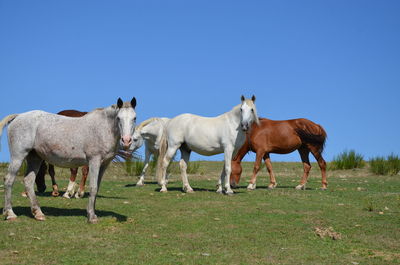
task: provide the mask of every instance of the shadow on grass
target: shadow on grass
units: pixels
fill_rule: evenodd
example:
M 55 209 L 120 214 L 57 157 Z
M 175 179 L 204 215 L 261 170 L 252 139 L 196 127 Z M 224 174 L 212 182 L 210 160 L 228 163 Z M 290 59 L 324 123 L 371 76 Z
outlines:
M 147 184 L 159 184 L 155 181 L 152 181 L 148 182 L 144 182 L 145 186 Z M 137 186 L 136 183 L 132 183 L 134 184 L 126 184 L 125 187 L 133 187 Z
M 196 192 L 205 192 L 216 193 L 216 189 L 197 188 L 194 188 L 192 187 L 195 193 Z M 168 191 L 179 191 L 183 193 L 184 193 L 182 187 L 168 187 Z M 242 191 L 238 191 L 234 190 L 234 193 L 236 194 L 245 193 Z M 160 188 L 157 188 L 153 190 L 156 192 L 160 192 Z
M 50 216 L 58 217 L 67 216 L 87 216 L 87 214 L 86 209 L 81 209 L 73 208 L 75 209 L 70 209 L 51 207 L 41 207 L 42 210 L 45 215 Z M 118 222 L 126 222 L 127 220 L 127 216 L 118 214 L 114 212 L 110 211 L 96 210 L 96 215 L 99 217 L 104 217 L 109 216 L 114 217 L 116 218 Z M 23 207 L 19 206 L 17 207 L 13 207 L 13 209 L 17 216 L 25 216 L 33 218 L 30 207 Z
M 274 188 L 275 189 L 269 189 L 268 186 L 257 186 L 256 189 L 258 189 L 272 190 L 277 189 L 291 189 L 295 190 L 295 186 L 278 186 Z M 234 187 L 235 192 L 237 189 L 246 189 L 247 191 L 247 186 L 243 185 L 241 186 L 237 186 L 235 189 Z M 313 190 L 312 188 L 306 187 L 306 190 Z
M 61 192 L 59 196 L 55 197 L 51 195 L 51 192 L 47 192 L 41 193 L 36 192 L 36 196 L 39 197 L 50 197 L 62 199 L 67 199 L 61 196 L 64 194 L 64 192 Z M 117 199 L 128 199 L 125 197 L 119 197 L 113 196 L 99 195 L 99 194 L 95 197 L 100 198 Z M 84 196 L 78 199 L 88 198 L 89 196 L 89 195 L 86 191 L 84 195 Z M 74 195 L 71 199 L 75 199 Z

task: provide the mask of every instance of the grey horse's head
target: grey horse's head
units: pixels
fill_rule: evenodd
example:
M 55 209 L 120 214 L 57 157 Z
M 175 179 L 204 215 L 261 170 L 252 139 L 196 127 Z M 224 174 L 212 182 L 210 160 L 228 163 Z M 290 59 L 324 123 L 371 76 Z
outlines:
M 136 114 L 135 110 L 136 104 L 136 99 L 134 96 L 130 102 L 123 102 L 119 97 L 116 105 L 117 109 L 117 116 L 116 118 L 120 135 L 121 135 L 120 144 L 125 150 L 129 149 L 132 143 L 132 137 L 136 124 Z

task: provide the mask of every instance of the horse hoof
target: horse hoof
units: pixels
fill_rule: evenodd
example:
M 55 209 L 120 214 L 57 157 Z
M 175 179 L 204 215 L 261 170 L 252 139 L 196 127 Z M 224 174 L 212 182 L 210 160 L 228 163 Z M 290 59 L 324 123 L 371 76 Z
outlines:
M 216 193 L 223 194 L 222 188 L 221 191 L 219 188 L 216 192 Z
M 97 224 L 98 223 L 98 219 L 96 218 L 92 218 L 94 219 L 89 219 L 88 222 L 90 224 Z
M 297 190 L 305 190 L 306 189 L 305 185 L 299 185 L 294 188 Z
M 28 197 L 28 193 L 26 192 L 21 192 L 21 196 L 27 198 Z
M 4 219 L 7 221 L 8 221 L 12 222 L 17 220 L 17 216 L 8 216 Z
M 63 196 L 62 197 L 64 198 L 71 199 L 71 198 L 68 192 L 65 192 Z
M 140 187 L 144 186 L 144 183 L 140 181 L 136 183 L 136 186 Z
M 325 191 L 327 190 L 327 187 L 321 187 L 320 190 Z
M 271 189 L 275 189 L 277 185 L 275 184 L 270 184 L 269 186 L 268 184 L 268 189 L 273 190 Z
M 255 190 L 256 186 L 256 184 L 252 184 L 250 183 L 247 188 L 247 190 Z
M 45 221 L 46 220 L 45 215 L 36 215 L 38 216 L 34 216 L 35 220 L 40 221 Z
M 227 190 L 227 192 L 226 190 L 224 194 L 230 196 L 231 196 L 235 193 L 231 190 Z
M 161 193 L 165 193 L 169 191 L 165 188 L 161 188 L 160 191 Z

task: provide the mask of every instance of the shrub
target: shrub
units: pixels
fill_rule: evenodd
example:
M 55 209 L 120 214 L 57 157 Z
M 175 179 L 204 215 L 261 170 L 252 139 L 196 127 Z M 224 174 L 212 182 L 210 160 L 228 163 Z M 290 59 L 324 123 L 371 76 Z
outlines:
M 370 159 L 370 170 L 374 173 L 380 175 L 395 175 L 399 173 L 400 171 L 400 160 L 398 156 L 393 154 L 390 154 L 386 159 L 383 157 L 376 157 L 372 159 Z
M 189 174 L 194 174 L 198 173 L 200 167 L 200 163 L 197 161 L 195 162 L 190 162 L 188 163 L 187 172 Z
M 340 154 L 339 155 L 334 157 L 333 161 L 331 163 L 331 169 L 335 170 L 340 169 L 347 169 L 362 168 L 365 164 L 364 160 L 362 155 L 357 153 L 353 150 L 349 150 L 351 151 L 345 151 Z

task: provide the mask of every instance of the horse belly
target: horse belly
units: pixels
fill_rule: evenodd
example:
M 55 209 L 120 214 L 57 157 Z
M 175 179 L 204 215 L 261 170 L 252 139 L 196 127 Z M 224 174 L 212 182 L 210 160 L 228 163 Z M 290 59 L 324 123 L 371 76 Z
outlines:
M 45 144 L 36 147 L 35 150 L 42 159 L 53 165 L 61 167 L 72 168 L 81 166 L 87 164 L 86 156 L 83 151 L 77 150 L 73 147 L 68 147 L 60 145 L 54 144 L 52 145 Z
M 201 155 L 208 156 L 210 156 L 222 153 L 224 152 L 224 150 L 222 146 L 218 146 L 208 145 L 207 144 L 203 145 L 190 144 L 186 143 L 190 150 L 195 152 Z

